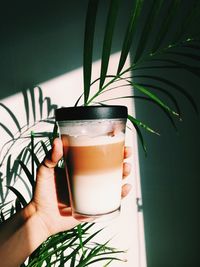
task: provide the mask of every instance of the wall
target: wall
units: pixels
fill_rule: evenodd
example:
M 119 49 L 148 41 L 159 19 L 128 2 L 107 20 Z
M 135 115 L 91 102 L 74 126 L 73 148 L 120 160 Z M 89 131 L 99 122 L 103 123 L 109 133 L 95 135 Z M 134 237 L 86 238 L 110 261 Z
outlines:
M 199 155 L 200 141 L 199 143 L 200 129 L 199 118 L 194 112 L 189 104 L 180 97 L 182 107 L 184 110 L 183 122 L 178 123 L 178 135 L 172 128 L 168 120 L 160 111 L 149 106 L 136 105 L 136 113 L 139 118 L 146 122 L 152 123 L 156 129 L 160 129 L 161 137 L 146 134 L 145 139 L 148 150 L 148 154 L 146 159 L 142 150 L 140 148 L 140 170 L 141 176 L 145 230 L 148 266 L 156 267 L 165 266 L 169 267 L 182 266 L 199 266 L 199 229 Z M 199 106 L 200 95 L 197 90 L 193 95 L 196 102 Z M 186 86 L 189 92 L 190 86 Z
M 25 89 L 29 88 L 82 66 L 82 56 L 84 32 L 84 24 L 88 0 L 78 1 L 68 1 L 60 0 L 56 2 L 52 0 L 46 1 L 40 1 L 38 0 L 29 2 L 22 0 L 20 1 L 7 1 L 2 4 L 0 12 L 1 37 L 0 48 L 0 80 L 1 82 L 0 99 Z M 100 59 L 101 54 L 102 36 L 104 28 L 106 12 L 108 7 L 105 0 L 100 3 L 94 50 L 94 60 Z M 113 46 L 113 52 L 117 52 L 121 45 L 120 37 L 123 35 L 123 25 L 127 19 L 126 13 L 130 7 L 130 0 L 122 7 L 120 19 L 117 26 L 117 32 Z M 119 23 L 121 19 L 124 23 Z
M 148 153 L 146 158 L 143 151 L 140 146 L 140 168 L 142 189 L 146 244 L 147 257 L 148 267 L 169 267 L 200 266 L 199 251 L 199 184 L 199 173 L 200 125 L 199 116 L 195 112 L 188 100 L 171 87 L 154 80 L 155 87 L 161 85 L 170 92 L 174 94 L 180 106 L 183 120 L 182 122 L 175 120 L 178 132 L 175 131 L 165 114 L 161 110 L 151 103 L 136 102 L 136 117 L 160 132 L 161 136 L 155 136 L 148 133 L 144 133 L 144 137 L 147 147 Z M 156 75 L 174 81 L 185 89 L 193 98 L 200 111 L 200 101 L 199 80 L 195 75 L 191 74 L 184 70 L 157 70 Z M 194 61 L 198 65 L 198 60 Z M 184 62 L 184 56 L 181 61 Z M 158 96 L 163 97 L 161 93 Z M 156 90 L 152 92 L 158 93 Z
M 0 68 L 0 95 L 1 101 L 16 117 L 21 127 L 29 121 L 30 128 L 22 134 L 23 139 L 19 142 L 14 143 L 8 152 L 12 153 L 11 162 L 13 163 L 16 154 L 19 153 L 21 145 L 27 144 L 30 136 L 30 129 L 36 131 L 51 131 L 53 126 L 44 124 L 34 125 L 34 114 L 37 120 L 41 119 L 39 113 L 39 93 L 36 84 L 42 88 L 43 99 L 51 99 L 51 104 L 56 104 L 59 106 L 69 106 L 73 105 L 82 92 L 82 58 L 84 23 L 87 1 L 56 1 L 35 1 L 31 3 L 22 0 L 18 2 L 13 2 L 12 7 L 8 1 L 2 6 L 0 19 L 2 27 L 1 34 L 0 55 L 1 59 Z M 128 251 L 123 257 L 126 261 L 122 263 L 113 262 L 113 266 L 145 266 L 143 235 L 142 214 L 137 213 L 136 197 L 140 197 L 140 184 L 138 166 L 138 159 L 136 139 L 136 135 L 128 130 L 126 143 L 134 148 L 134 155 L 130 160 L 133 166 L 132 174 L 128 181 L 133 184 L 133 190 L 129 197 L 123 201 L 122 206 L 121 216 L 117 219 L 110 223 L 101 224 L 96 226 L 98 229 L 103 226 L 107 226 L 105 230 L 98 238 L 98 242 L 104 242 L 112 237 L 111 245 Z M 98 75 L 100 64 L 98 60 L 100 57 L 101 38 L 103 33 L 102 21 L 106 13 L 106 1 L 101 1 L 100 12 L 98 19 L 97 36 L 95 40 L 94 61 L 94 78 Z M 110 66 L 111 72 L 116 68 L 119 55 L 116 53 L 121 45 L 121 37 L 123 29 L 123 24 L 127 20 L 126 14 L 129 9 L 130 1 L 127 1 L 127 5 L 125 5 L 118 23 L 118 29 L 113 46 L 113 52 L 112 63 Z M 5 142 L 11 138 L 1 126 L 0 132 L 1 136 L 0 145 L 3 149 L 1 155 L 5 157 L 1 170 L 3 174 L 3 184 L 6 185 L 7 181 L 5 176 L 6 170 L 7 156 L 6 149 L 8 144 L 3 148 Z M 7 126 L 14 135 L 15 138 L 20 136 L 10 115 L 1 105 L 1 123 Z M 16 183 L 12 182 L 13 186 L 22 192 L 26 199 L 30 199 L 30 193 L 22 179 L 18 179 Z M 127 104 L 130 111 L 134 112 L 132 100 L 121 101 L 121 104 Z M 46 100 L 43 110 L 43 120 L 47 115 Z M 13 200 L 15 197 L 11 192 L 7 200 Z M 34 107 L 33 94 L 35 98 L 36 110 L 34 113 Z M 26 102 L 24 96 L 24 89 L 26 93 L 28 104 Z M 110 97 L 118 96 L 111 94 Z

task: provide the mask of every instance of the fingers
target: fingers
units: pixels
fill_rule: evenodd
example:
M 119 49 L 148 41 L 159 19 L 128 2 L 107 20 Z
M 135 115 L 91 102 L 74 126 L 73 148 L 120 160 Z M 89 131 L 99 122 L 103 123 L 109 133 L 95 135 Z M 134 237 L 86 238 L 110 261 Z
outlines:
M 124 159 L 125 159 L 131 156 L 132 154 L 132 148 L 127 146 L 124 148 Z
M 132 185 L 130 184 L 124 184 L 122 187 L 121 195 L 122 199 L 126 197 L 128 195 L 132 188 Z M 124 179 L 128 176 L 130 175 L 131 171 L 131 164 L 126 162 L 124 162 L 123 165 L 123 179 Z M 127 147 L 124 148 L 124 159 L 125 159 L 129 158 L 132 154 L 132 149 L 133 148 L 125 146 Z
M 126 162 L 124 163 L 123 164 L 123 179 L 127 177 L 127 175 L 128 177 L 131 172 L 131 164 Z
M 121 195 L 122 199 L 126 197 L 128 195 L 132 188 L 132 185 L 130 184 L 126 184 L 122 186 L 122 188 Z
M 131 170 L 131 164 L 126 162 L 124 162 L 123 165 L 123 178 L 125 178 L 130 174 Z M 127 146 L 125 146 L 124 149 L 124 159 L 125 159 L 129 158 L 132 154 L 132 148 Z
M 59 160 L 60 160 L 63 155 L 62 145 L 62 141 L 58 138 L 56 138 L 53 143 L 52 148 L 52 149 L 47 157 L 46 156 L 42 163 L 45 167 L 49 168 L 53 168 L 57 165 Z
M 56 138 L 53 143 L 52 148 L 52 149 L 49 153 L 44 159 L 41 164 L 38 170 L 38 174 L 44 174 L 44 172 L 51 170 L 53 170 L 56 166 L 57 165 L 59 160 L 61 159 L 63 155 L 62 142 L 59 138 Z

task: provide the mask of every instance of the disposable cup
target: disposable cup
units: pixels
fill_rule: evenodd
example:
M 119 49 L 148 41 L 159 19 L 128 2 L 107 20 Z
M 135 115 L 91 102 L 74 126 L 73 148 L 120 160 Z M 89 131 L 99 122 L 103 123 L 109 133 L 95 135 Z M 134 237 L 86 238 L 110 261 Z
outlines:
M 127 108 L 124 106 L 88 106 L 84 107 L 73 107 L 61 108 L 56 110 L 56 119 L 59 129 L 63 146 L 64 164 L 66 172 L 73 217 L 83 221 L 87 221 L 91 219 L 102 220 L 112 218 L 119 214 L 121 202 L 122 170 L 123 165 L 124 151 L 125 134 L 127 115 Z

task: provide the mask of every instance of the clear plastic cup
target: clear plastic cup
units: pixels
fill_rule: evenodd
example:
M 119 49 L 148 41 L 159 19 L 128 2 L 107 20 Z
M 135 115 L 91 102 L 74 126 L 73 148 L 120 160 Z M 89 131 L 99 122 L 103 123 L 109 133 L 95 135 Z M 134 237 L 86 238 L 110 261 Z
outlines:
M 87 221 L 91 218 L 99 220 L 112 218 L 119 214 L 121 199 L 122 173 L 124 150 L 125 133 L 127 116 L 127 108 L 124 106 L 90 106 L 86 107 L 73 107 L 56 109 L 56 118 L 59 128 L 63 145 L 65 168 L 66 169 L 73 217 L 83 221 Z

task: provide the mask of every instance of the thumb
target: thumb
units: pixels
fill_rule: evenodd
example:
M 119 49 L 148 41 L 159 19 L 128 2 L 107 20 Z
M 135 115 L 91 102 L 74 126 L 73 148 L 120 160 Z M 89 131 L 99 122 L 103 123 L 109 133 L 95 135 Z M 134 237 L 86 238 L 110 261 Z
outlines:
M 48 169 L 54 169 L 63 155 L 62 141 L 58 138 L 56 138 L 53 143 L 52 148 L 52 149 L 49 153 L 44 159 L 41 164 L 38 170 L 38 173 L 42 173 L 46 171 Z

